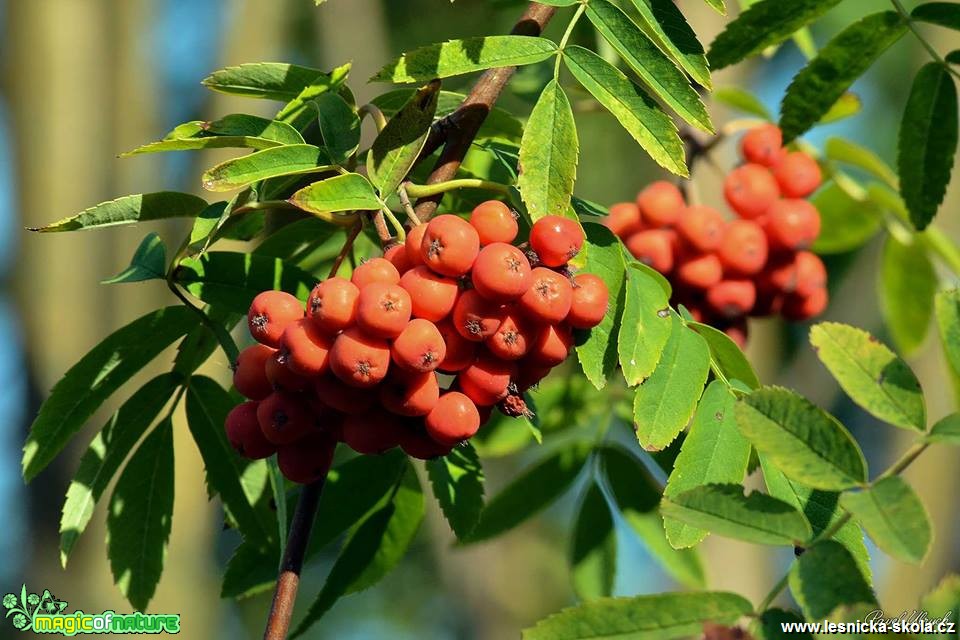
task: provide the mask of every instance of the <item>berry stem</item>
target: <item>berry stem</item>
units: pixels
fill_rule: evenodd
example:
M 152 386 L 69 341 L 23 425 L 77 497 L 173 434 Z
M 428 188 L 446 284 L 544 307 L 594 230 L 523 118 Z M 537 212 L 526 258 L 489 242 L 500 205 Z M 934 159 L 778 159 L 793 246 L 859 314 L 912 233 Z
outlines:
M 423 185 L 419 185 L 409 182 L 405 184 L 406 191 L 409 196 L 416 198 L 423 198 L 442 194 L 456 189 L 467 188 L 480 189 L 497 192 L 503 194 L 509 193 L 510 187 L 499 183 L 485 180 L 469 178 L 462 178 Z
M 298 589 L 300 576 L 313 522 L 317 511 L 325 479 L 321 479 L 313 483 L 303 486 L 294 513 L 290 528 L 264 636 L 264 640 L 284 640 L 287 636 Z
M 382 111 L 377 107 L 371 103 L 367 103 L 360 107 L 358 111 L 358 114 L 361 119 L 368 114 L 374 122 L 378 133 L 384 129 L 387 123 L 387 120 Z
M 295 205 L 285 200 L 265 200 L 263 201 L 255 201 L 236 208 L 231 211 L 230 215 L 237 215 L 257 210 L 273 210 L 277 209 L 286 210 L 300 210 Z
M 409 182 L 403 182 L 398 188 L 398 195 L 402 205 L 408 217 L 414 226 L 419 226 L 423 223 L 417 215 L 412 205 L 408 191 Z
M 386 204 L 381 201 L 381 212 L 391 224 L 396 232 L 398 241 L 401 243 L 405 242 L 406 234 L 402 224 L 398 220 L 393 212 Z M 391 236 L 390 241 L 394 240 Z

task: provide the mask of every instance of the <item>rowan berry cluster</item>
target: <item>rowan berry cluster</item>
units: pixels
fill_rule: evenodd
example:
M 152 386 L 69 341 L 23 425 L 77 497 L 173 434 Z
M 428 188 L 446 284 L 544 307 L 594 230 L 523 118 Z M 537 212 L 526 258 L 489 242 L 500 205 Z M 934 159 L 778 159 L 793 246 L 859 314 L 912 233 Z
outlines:
M 678 187 L 665 181 L 654 182 L 640 192 L 635 201 L 612 205 L 606 224 L 620 238 L 635 257 L 669 278 L 674 289 L 673 303 L 685 305 L 695 319 L 715 325 L 743 345 L 746 339 L 746 316 L 780 315 L 791 321 L 804 321 L 820 314 L 828 303 L 826 268 L 818 256 L 808 250 L 820 233 L 820 213 L 806 198 L 820 186 L 822 176 L 817 162 L 808 154 L 783 148 L 781 130 L 773 125 L 762 125 L 744 134 L 739 149 L 744 162 L 728 174 L 724 182 L 724 198 L 737 217 L 728 220 L 721 212 L 708 206 L 688 205 Z
M 519 229 L 515 215 L 503 202 L 489 201 L 476 206 L 468 221 L 455 215 L 442 215 L 412 229 L 403 245 L 391 246 L 382 257 L 368 260 L 354 270 L 350 279 L 331 277 L 315 286 L 304 308 L 294 296 L 280 291 L 266 291 L 255 297 L 248 314 L 249 332 L 258 343 L 242 351 L 235 366 L 234 385 L 249 400 L 236 407 L 225 420 L 229 440 L 240 454 L 255 460 L 277 452 L 280 469 L 292 481 L 306 483 L 325 475 L 337 441 L 362 454 L 378 454 L 399 445 L 408 455 L 424 459 L 442 455 L 474 435 L 496 407 L 509 416 L 528 412 L 521 394 L 566 359 L 573 343 L 573 329 L 588 329 L 600 323 L 607 309 L 608 293 L 604 282 L 594 274 L 573 274 L 567 263 L 581 250 L 585 235 L 574 220 L 549 215 L 533 224 L 527 244 L 513 246 Z

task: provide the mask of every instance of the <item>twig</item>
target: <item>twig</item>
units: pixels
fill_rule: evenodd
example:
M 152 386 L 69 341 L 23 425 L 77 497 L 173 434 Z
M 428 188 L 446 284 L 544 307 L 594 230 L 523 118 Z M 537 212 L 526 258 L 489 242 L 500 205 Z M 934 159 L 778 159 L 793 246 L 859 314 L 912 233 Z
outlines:
M 313 483 L 303 486 L 296 507 L 290 529 L 263 640 L 284 640 L 287 636 L 296 598 L 300 576 L 313 522 L 317 511 L 324 482 L 323 478 Z
M 380 109 L 371 103 L 367 103 L 358 109 L 358 115 L 361 119 L 366 115 L 370 115 L 374 122 L 378 133 L 384 129 L 387 123 L 386 117 Z
M 378 210 L 369 212 L 382 247 L 386 247 L 395 240 L 389 230 L 382 210 Z
M 340 252 L 334 260 L 328 277 L 332 277 L 336 276 L 341 264 L 352 249 L 355 241 L 362 229 L 362 219 L 359 217 L 348 233 L 343 246 Z
M 452 114 L 446 127 L 446 143 L 436 164 L 426 183 L 433 184 L 453 179 L 481 126 L 509 80 L 516 71 L 516 67 L 489 69 L 481 76 L 459 108 Z M 539 35 L 557 10 L 553 7 L 531 2 L 511 31 L 515 35 Z M 435 213 L 442 194 L 438 194 L 419 200 L 415 208 L 417 217 L 424 222 Z M 425 157 L 435 149 L 428 146 L 420 157 Z
M 398 188 L 398 193 L 401 204 L 405 211 L 413 226 L 418 226 L 422 224 L 413 207 L 407 189 L 409 182 L 403 182 Z
M 480 179 L 470 178 L 461 178 L 452 180 L 430 184 L 420 185 L 408 182 L 406 184 L 406 191 L 408 195 L 418 198 L 424 198 L 436 195 L 440 195 L 449 191 L 464 188 L 471 188 L 492 191 L 504 194 L 509 193 L 509 187 L 500 183 Z

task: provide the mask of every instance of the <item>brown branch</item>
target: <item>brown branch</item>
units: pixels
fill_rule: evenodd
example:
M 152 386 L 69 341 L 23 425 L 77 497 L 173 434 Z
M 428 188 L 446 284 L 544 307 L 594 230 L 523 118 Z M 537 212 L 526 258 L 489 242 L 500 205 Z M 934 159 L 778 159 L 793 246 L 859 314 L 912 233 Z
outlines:
M 439 141 L 446 138 L 443 150 L 426 184 L 432 184 L 453 179 L 481 126 L 509 80 L 516 71 L 516 67 L 505 67 L 488 70 L 482 75 L 458 109 L 441 123 L 429 136 L 422 158 L 431 153 L 439 146 Z M 515 35 L 536 36 L 540 34 L 557 9 L 532 1 L 511 31 Z M 427 220 L 435 213 L 442 194 L 420 199 L 417 203 L 415 211 L 420 220 Z
M 316 514 L 325 478 L 303 486 L 296 506 L 285 549 L 263 640 L 284 640 L 287 636 L 296 598 L 300 576 L 314 518 Z
M 342 248 L 339 254 L 334 260 L 328 277 L 332 277 L 336 276 L 339 269 L 346 256 L 351 252 L 356 239 L 361 231 L 363 226 L 362 218 L 358 217 L 356 221 L 349 231 Z

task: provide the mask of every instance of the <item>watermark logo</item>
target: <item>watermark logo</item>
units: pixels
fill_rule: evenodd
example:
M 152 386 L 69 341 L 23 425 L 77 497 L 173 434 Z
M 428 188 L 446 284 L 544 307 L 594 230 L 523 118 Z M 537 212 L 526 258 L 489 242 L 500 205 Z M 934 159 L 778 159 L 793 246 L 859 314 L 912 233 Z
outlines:
M 162 633 L 175 634 L 180 633 L 180 614 L 145 614 L 141 613 L 123 614 L 107 611 L 97 614 L 88 614 L 82 611 L 65 613 L 68 603 L 58 599 L 47 589 L 42 594 L 28 593 L 24 584 L 19 595 L 10 592 L 2 597 L 2 604 L 6 611 L 5 616 L 15 628 L 24 631 L 32 631 L 37 634 L 52 634 L 70 636 L 93 633 L 124 634 Z

